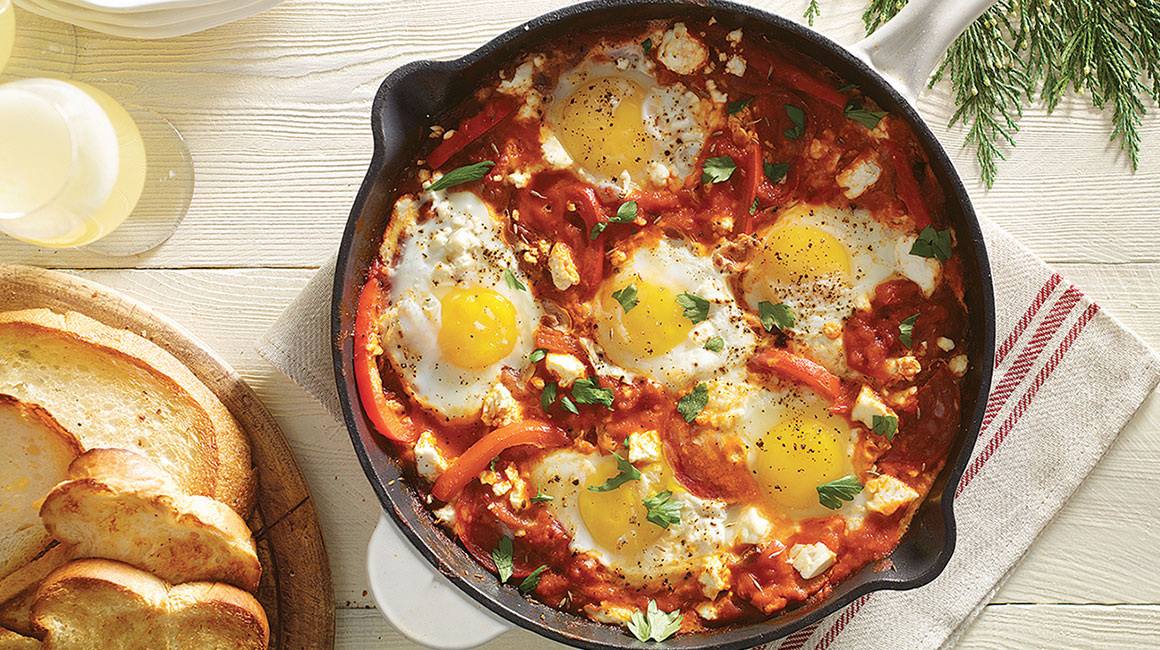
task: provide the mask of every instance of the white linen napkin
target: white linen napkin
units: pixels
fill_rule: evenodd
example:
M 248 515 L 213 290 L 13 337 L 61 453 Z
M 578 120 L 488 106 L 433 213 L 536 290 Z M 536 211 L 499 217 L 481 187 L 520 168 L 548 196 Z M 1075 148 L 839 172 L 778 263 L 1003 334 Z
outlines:
M 957 546 L 949 565 L 935 581 L 921 588 L 903 592 L 879 591 L 865 596 L 817 624 L 767 646 L 765 650 L 835 650 L 849 648 L 933 649 L 952 645 L 997 590 L 1026 550 L 1085 478 L 1160 379 L 1160 358 L 1143 342 L 989 220 L 981 220 L 992 267 L 997 310 L 997 347 L 993 385 L 980 438 L 956 494 Z M 331 367 L 329 313 L 334 262 L 320 271 L 261 340 L 258 351 L 342 420 Z

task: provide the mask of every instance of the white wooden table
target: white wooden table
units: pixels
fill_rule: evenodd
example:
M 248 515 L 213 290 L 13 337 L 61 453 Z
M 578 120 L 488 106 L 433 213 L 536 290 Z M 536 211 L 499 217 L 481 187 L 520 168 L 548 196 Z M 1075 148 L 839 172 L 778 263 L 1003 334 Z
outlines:
M 298 455 L 316 498 L 330 554 L 338 609 L 338 648 L 413 648 L 377 614 L 366 590 L 363 552 L 380 510 L 342 428 L 315 402 L 257 355 L 253 344 L 335 248 L 370 156 L 369 110 L 373 95 L 384 75 L 411 59 L 456 57 L 532 16 L 565 4 L 567 0 L 293 0 L 260 16 L 184 38 L 147 42 L 114 38 L 18 12 L 18 30 L 35 30 L 62 41 L 76 37 L 75 78 L 96 84 L 123 101 L 150 107 L 170 118 L 186 136 L 196 165 L 197 185 L 189 215 L 175 236 L 160 248 L 137 258 L 110 259 L 79 252 L 38 250 L 7 238 L 0 241 L 0 260 L 71 270 L 134 296 L 187 326 L 241 371 L 276 416 Z M 1066 101 L 1051 118 L 1033 108 L 994 190 L 982 188 L 972 152 L 960 149 L 962 131 L 944 127 L 954 107 L 945 84 L 923 95 L 919 108 L 953 156 L 980 213 L 995 219 L 1155 347 L 1160 347 L 1160 155 L 1160 112 L 1153 107 L 1142 132 L 1146 145 L 1140 170 L 1132 175 L 1117 145 L 1108 143 L 1107 116 L 1088 107 L 1084 99 Z M 1160 398 L 1152 397 L 961 642 L 961 648 L 1160 648 L 1160 498 Z M 831 0 L 817 26 L 841 43 L 859 39 L 864 0 Z M 518 631 L 495 640 L 488 648 L 540 648 L 552 644 Z M 770 0 L 754 3 L 797 19 L 806 0 Z

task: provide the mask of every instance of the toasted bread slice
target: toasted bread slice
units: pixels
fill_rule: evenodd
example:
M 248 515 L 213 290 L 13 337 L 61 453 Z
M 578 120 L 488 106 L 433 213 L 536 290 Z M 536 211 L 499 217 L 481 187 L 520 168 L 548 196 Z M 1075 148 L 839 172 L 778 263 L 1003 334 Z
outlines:
M 0 650 L 38 650 L 42 647 L 40 641 L 34 638 L 28 637 L 11 630 L 0 628 Z
M 80 440 L 64 429 L 45 409 L 27 404 L 12 396 L 0 394 L 0 504 L 0 579 L 26 564 L 43 552 L 52 540 L 37 514 L 42 501 L 54 485 L 65 478 L 68 466 L 82 451 Z
M 72 562 L 54 571 L 41 586 L 32 607 L 32 623 L 43 636 L 43 649 L 48 650 L 187 650 L 266 650 L 269 638 L 268 622 L 261 606 L 249 593 L 221 583 L 189 583 L 172 586 L 153 575 L 121 563 L 100 559 L 86 559 Z
M 55 487 L 46 497 L 40 510 L 45 526 L 56 540 L 76 544 L 79 557 L 97 557 L 118 560 L 150 572 L 173 584 L 203 580 L 228 583 L 252 592 L 257 590 L 261 569 L 250 530 L 240 516 L 226 505 L 208 497 L 187 495 L 150 460 L 132 452 L 120 449 L 93 449 L 78 457 L 68 469 L 68 479 Z
M 30 609 L 36 590 L 46 576 L 59 567 L 72 560 L 76 552 L 72 544 L 55 544 L 37 558 L 0 580 L 0 626 L 20 633 L 25 636 L 33 635 L 30 619 Z
M 26 636 L 35 636 L 36 634 L 32 627 L 30 615 L 31 608 L 39 583 L 20 593 L 15 597 L 5 602 L 0 604 L 0 626 Z
M 117 447 L 135 450 L 157 462 L 188 493 L 215 497 L 245 516 L 252 506 L 255 490 L 248 438 L 221 402 L 181 362 L 151 342 L 128 331 L 112 328 L 78 313 L 57 314 L 44 308 L 0 313 L 0 390 L 42 406 L 79 437 L 86 448 Z

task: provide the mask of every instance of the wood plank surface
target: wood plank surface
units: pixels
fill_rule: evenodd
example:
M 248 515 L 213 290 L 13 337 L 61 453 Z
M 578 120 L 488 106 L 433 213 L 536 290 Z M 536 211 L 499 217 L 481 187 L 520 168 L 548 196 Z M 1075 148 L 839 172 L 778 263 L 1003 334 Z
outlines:
M 149 107 L 169 117 L 185 135 L 196 164 L 197 186 L 189 215 L 175 237 L 154 252 L 124 260 L 75 251 L 48 251 L 0 238 L 0 260 L 69 269 L 132 295 L 186 326 L 239 371 L 274 415 L 294 450 L 311 487 L 328 544 L 338 612 L 336 648 L 414 648 L 383 621 L 367 595 L 363 555 L 379 509 L 340 424 L 255 352 L 255 341 L 334 250 L 370 155 L 370 101 L 386 73 L 411 60 L 461 56 L 499 33 L 567 0 L 292 0 L 264 14 L 198 34 L 161 41 L 136 41 L 110 37 L 18 12 L 22 38 L 77 45 L 73 76 L 95 83 L 123 101 Z M 945 126 L 954 106 L 946 83 L 922 95 L 919 109 L 951 154 L 981 213 L 996 220 L 1156 348 L 1160 346 L 1160 235 L 1154 200 L 1160 183 L 1160 113 L 1153 105 L 1140 133 L 1145 144 L 1140 170 L 1133 174 L 1109 134 L 1107 114 L 1089 108 L 1086 98 L 1067 99 L 1051 117 L 1039 105 L 1029 110 L 993 190 L 982 188 L 972 151 L 960 148 L 964 130 Z M 1160 502 L 1141 487 L 1160 482 L 1160 398 L 1153 396 L 963 638 L 958 648 L 1157 648 L 1160 629 Z M 825 3 L 817 27 L 842 44 L 858 41 L 865 0 L 833 0 Z M 487 649 L 555 647 L 528 632 L 514 632 L 488 644 Z M 762 0 L 754 4 L 797 19 L 806 0 Z
M 256 497 L 242 505 L 262 566 L 261 583 L 255 593 L 269 620 L 270 650 L 328 650 L 333 647 L 334 629 L 333 583 L 315 505 L 295 455 L 274 419 L 248 384 L 215 353 L 190 337 L 187 330 L 109 287 L 65 273 L 25 266 L 0 264 L 0 310 L 49 309 L 59 313 L 76 311 L 111 327 L 126 330 L 151 341 L 190 370 L 225 405 L 249 440 L 246 471 L 252 468 L 257 482 Z

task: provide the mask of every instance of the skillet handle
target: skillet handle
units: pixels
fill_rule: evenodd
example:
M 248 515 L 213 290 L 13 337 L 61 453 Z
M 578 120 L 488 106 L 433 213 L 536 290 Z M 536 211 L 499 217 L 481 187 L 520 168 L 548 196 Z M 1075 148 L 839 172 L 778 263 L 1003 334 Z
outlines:
M 394 522 L 384 511 L 368 545 L 367 566 L 370 591 L 378 608 L 393 626 L 410 640 L 435 650 L 462 650 L 483 644 L 512 629 L 510 625 L 492 616 L 437 572 L 431 566 L 402 535 Z
M 985 11 L 995 4 L 996 0 L 910 0 L 906 6 L 892 19 L 867 38 L 853 45 L 850 49 L 888 80 L 913 103 L 926 84 L 929 77 L 947 50 L 958 36 Z

